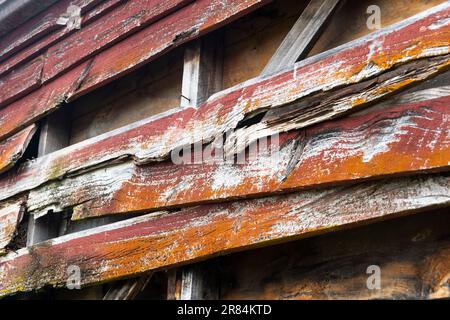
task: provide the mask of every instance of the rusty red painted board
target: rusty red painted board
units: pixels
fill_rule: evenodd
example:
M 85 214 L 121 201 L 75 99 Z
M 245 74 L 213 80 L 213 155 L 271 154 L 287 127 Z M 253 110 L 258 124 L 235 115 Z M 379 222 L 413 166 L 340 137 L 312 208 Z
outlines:
M 190 35 L 190 39 L 197 37 L 211 30 L 214 25 L 217 27 L 239 17 L 252 10 L 254 10 L 267 1 L 265 0 L 252 0 L 240 1 L 228 0 L 224 2 L 217 8 L 217 3 L 211 0 L 200 0 L 201 6 L 195 5 L 197 19 L 190 22 L 197 23 L 196 27 L 202 28 L 202 32 Z M 0 110 L 0 140 L 12 134 L 12 132 L 17 131 L 19 127 L 37 120 L 43 116 L 45 112 L 51 112 L 55 106 L 48 106 L 35 101 L 36 106 L 33 108 L 33 112 L 27 112 L 16 115 L 16 119 L 7 125 L 1 120 L 14 117 L 8 114 L 16 111 L 17 106 L 16 103 L 21 106 L 26 103 L 19 100 L 9 106 L 4 110 Z M 63 87 L 69 85 L 64 82 L 67 77 L 63 76 L 54 79 L 51 83 L 55 86 L 59 81 L 60 90 L 64 91 L 69 89 Z M 200 9 L 205 9 L 205 7 L 214 11 L 210 13 L 209 19 L 202 24 Z M 192 6 L 188 6 L 179 11 L 186 14 L 192 11 L 185 11 Z M 44 92 L 52 90 L 44 85 L 40 92 Z M 170 45 L 170 49 L 180 44 L 182 42 Z M 166 39 L 162 41 L 171 42 L 173 39 Z M 221 7 L 226 3 L 226 11 Z M 148 26 L 145 32 L 154 32 L 154 30 L 147 30 Z M 208 22 L 208 28 L 204 25 Z M 125 58 L 121 54 L 120 59 Z M 77 91 L 78 96 L 81 93 Z M 216 3 L 215 5 L 210 3 Z
M 32 124 L 15 135 L 4 141 L 0 143 L 0 174 L 4 172 L 10 168 L 15 164 L 17 160 L 21 158 L 34 134 L 35 134 L 37 127 L 36 125 Z
M 6 58 L 0 62 L 0 75 L 1 75 L 24 63 L 38 55 L 45 52 L 44 50 L 58 41 L 62 40 L 69 35 L 77 31 L 62 27 L 54 31 L 44 35 L 37 41 L 31 45 L 21 49 L 21 50 Z M 100 3 L 92 9 L 81 16 L 82 20 L 81 25 L 83 27 L 95 20 L 99 18 L 113 8 L 125 0 L 107 0 Z M 67 8 L 67 6 L 63 4 L 63 8 Z
M 73 69 L 56 80 L 45 85 L 22 98 L 12 103 L 0 110 L 0 141 L 4 140 L 29 125 L 46 115 L 48 113 L 53 111 L 72 94 L 82 80 L 89 66 L 89 61 Z
M 82 14 L 103 0 L 62 0 L 49 7 L 48 9 L 29 20 L 2 38 L 0 42 L 0 61 L 1 61 L 10 56 L 19 50 L 29 45 L 48 33 L 58 29 L 62 29 L 65 27 L 55 23 L 61 15 L 65 13 L 69 5 L 75 5 L 80 7 Z
M 19 199 L 7 203 L 0 206 L 0 256 L 6 253 L 7 247 L 11 242 L 15 236 L 18 225 L 22 219 L 24 211 L 23 199 Z
M 125 38 L 130 34 L 166 16 L 179 9 L 194 0 L 168 0 L 164 1 L 156 0 L 135 0 L 133 1 L 128 1 L 117 7 L 112 11 L 63 40 L 54 45 L 47 50 L 47 57 L 43 73 L 43 82 L 53 78 L 77 64 L 89 58 Z
M 391 175 L 404 175 L 419 171 L 448 171 L 450 160 L 450 140 L 448 136 L 450 129 L 450 96 L 440 98 L 379 109 L 362 114 L 316 125 L 303 130 L 282 135 L 279 140 L 283 144 L 279 151 L 263 151 L 242 163 L 211 161 L 199 158 L 199 164 L 175 164 L 171 161 L 143 165 L 127 162 L 49 183 L 30 192 L 26 208 L 38 216 L 44 214 L 49 210 L 60 211 L 66 208 L 73 208 L 72 220 L 119 213 L 154 210 L 248 197 L 252 197 L 313 187 L 325 184 L 332 184 Z
M 450 177 L 434 175 L 366 183 L 348 187 L 339 187 L 308 191 L 281 196 L 212 205 L 206 205 L 170 213 L 150 214 L 50 240 L 0 258 L 0 296 L 10 295 L 17 292 L 35 290 L 47 285 L 62 287 L 66 285 L 69 266 L 81 268 L 81 286 L 137 275 L 144 272 L 192 262 L 231 252 L 309 236 L 375 220 L 390 218 L 439 206 L 450 206 Z
M 43 58 L 42 56 L 35 59 L 29 63 L 11 72 L 0 77 L 0 108 L 24 96 L 41 85 L 41 77 L 44 64 Z
M 0 198 L 4 199 L 21 192 L 35 188 L 50 180 L 57 179 L 69 173 L 73 175 L 80 171 L 87 171 L 93 166 L 108 165 L 110 161 L 129 157 L 140 163 L 144 163 L 166 159 L 175 148 L 199 141 L 207 142 L 229 130 L 233 130 L 246 115 L 257 110 L 279 107 L 311 97 L 315 93 L 319 95 L 328 90 L 336 93 L 347 92 L 342 87 L 374 76 L 373 71 L 381 72 L 385 69 L 373 67 L 373 61 L 379 52 L 373 48 L 379 45 L 384 51 L 383 59 L 396 61 L 402 68 L 409 65 L 405 61 L 417 59 L 428 68 L 417 74 L 404 73 L 390 75 L 392 79 L 383 74 L 376 79 L 386 78 L 380 85 L 370 87 L 362 92 L 357 91 L 345 96 L 347 102 L 354 101 L 348 108 L 357 110 L 371 100 L 380 98 L 411 83 L 413 77 L 418 81 L 430 76 L 448 63 L 447 51 L 449 30 L 442 25 L 450 6 L 447 4 L 402 23 L 401 27 L 395 26 L 382 32 L 297 64 L 289 70 L 268 78 L 257 79 L 232 89 L 227 90 L 214 96 L 197 110 L 187 109 L 166 117 L 151 118 L 125 128 L 108 133 L 69 147 L 33 161 L 0 180 Z M 18 130 L 15 126 L 37 118 L 42 110 L 49 112 L 58 105 L 59 101 L 48 103 L 46 99 L 29 95 L 30 101 L 22 105 L 11 104 L 16 108 L 0 110 L 0 130 L 3 129 L 3 138 L 9 131 Z M 300 127 L 312 124 L 346 112 L 341 98 L 328 100 L 330 109 L 326 116 L 309 119 L 304 123 L 293 122 Z M 85 73 L 89 73 L 89 64 L 75 72 L 66 73 L 67 84 L 54 82 L 58 90 L 63 90 L 67 87 L 78 87 L 74 82 L 79 81 Z M 434 65 L 422 57 L 437 53 L 442 61 Z M 350 71 L 354 68 L 353 61 L 360 61 L 359 70 L 354 75 Z M 402 44 L 406 47 L 399 47 L 392 38 L 402 39 Z M 419 38 L 412 30 L 423 30 Z M 30 100 L 37 105 L 31 108 Z M 369 94 L 362 100 L 362 93 Z M 388 64 L 387 69 L 397 66 Z M 417 72 L 415 63 L 411 68 Z M 45 86 L 39 90 L 46 93 Z M 428 39 L 425 46 L 423 39 Z M 386 48 L 380 43 L 386 43 Z M 396 48 L 391 48 L 390 43 Z

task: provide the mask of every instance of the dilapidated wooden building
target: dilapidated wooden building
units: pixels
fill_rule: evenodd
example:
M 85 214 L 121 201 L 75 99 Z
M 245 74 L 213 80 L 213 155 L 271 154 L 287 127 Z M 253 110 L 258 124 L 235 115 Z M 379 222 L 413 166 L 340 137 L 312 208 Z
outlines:
M 9 299 L 431 299 L 450 297 L 450 70 L 450 1 L 440 0 L 52 0 L 44 1 L 2 0 L 0 10 L 0 296 Z

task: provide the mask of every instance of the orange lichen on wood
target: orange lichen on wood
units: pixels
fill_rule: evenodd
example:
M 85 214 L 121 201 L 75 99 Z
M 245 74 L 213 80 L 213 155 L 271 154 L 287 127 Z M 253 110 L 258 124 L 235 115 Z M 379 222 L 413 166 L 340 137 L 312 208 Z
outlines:
M 31 191 L 28 202 L 28 209 L 38 215 L 44 214 L 49 210 L 60 211 L 66 208 L 74 208 L 72 219 L 138 211 L 157 210 L 177 206 L 182 206 L 241 197 L 260 196 L 267 194 L 317 186 L 392 175 L 403 175 L 421 171 L 447 171 L 450 163 L 449 116 L 450 95 L 440 98 L 379 108 L 365 113 L 321 124 L 282 135 L 274 143 L 280 143 L 281 147 L 271 149 L 270 140 L 267 149 L 246 157 L 241 163 L 235 163 L 234 158 L 228 162 L 221 159 L 207 159 L 207 147 L 200 149 L 200 155 L 193 147 L 182 151 L 192 153 L 200 162 L 176 164 L 171 161 L 138 165 L 133 162 L 127 162 L 77 175 L 44 185 Z
M 78 266 L 81 272 L 81 286 L 137 275 L 144 272 L 187 263 L 217 255 L 296 238 L 304 237 L 376 219 L 387 218 L 438 206 L 448 206 L 450 202 L 449 177 L 435 175 L 360 184 L 351 186 L 308 191 L 281 196 L 211 205 L 206 205 L 169 213 L 150 214 L 46 241 L 0 258 L 0 295 L 8 295 L 21 291 L 35 290 L 47 285 L 64 286 L 68 278 L 67 267 Z

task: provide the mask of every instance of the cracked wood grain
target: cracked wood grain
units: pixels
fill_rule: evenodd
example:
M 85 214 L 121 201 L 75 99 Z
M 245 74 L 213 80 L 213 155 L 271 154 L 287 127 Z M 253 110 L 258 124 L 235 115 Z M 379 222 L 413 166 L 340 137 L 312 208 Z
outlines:
M 42 77 L 42 81 L 45 82 L 51 79 L 75 65 L 95 55 L 96 53 L 106 49 L 121 40 L 126 38 L 132 33 L 169 15 L 194 0 L 167 0 L 162 2 L 159 0 L 136 0 L 134 1 L 127 1 L 102 17 L 102 19 L 97 20 L 52 46 L 46 51 L 47 55 Z
M 288 123 L 290 129 L 296 129 L 351 111 L 358 111 L 369 102 L 373 101 L 411 85 L 415 81 L 422 80 L 444 70 L 448 66 L 449 30 L 445 23 L 449 11 L 450 3 L 446 3 L 396 25 L 299 63 L 276 75 L 266 78 L 258 78 L 215 95 L 197 109 L 189 108 L 147 119 L 69 147 L 37 160 L 27 163 L 16 172 L 0 179 L 0 198 L 5 199 L 18 193 L 35 188 L 49 181 L 84 172 L 119 161 L 133 160 L 140 164 L 168 159 L 172 151 L 199 142 L 208 143 L 224 133 L 237 127 L 253 114 L 271 109 L 286 108 L 291 104 L 311 103 L 313 96 L 320 102 L 324 92 L 328 95 L 327 107 L 320 103 L 322 110 L 329 110 L 328 116 L 321 114 L 317 119 L 309 118 L 305 121 L 292 121 Z M 14 132 L 18 123 L 24 124 L 24 114 L 27 121 L 38 118 L 42 107 L 49 112 L 60 103 L 47 103 L 45 99 L 29 95 L 32 102 L 38 104 L 31 109 L 28 104 L 18 105 L 16 110 L 25 109 L 24 113 L 0 110 L 0 136 L 6 137 L 5 131 Z M 407 70 L 413 79 L 404 79 L 399 83 L 399 70 Z M 355 84 L 362 82 L 361 88 L 369 84 L 364 81 L 374 84 L 361 92 L 355 92 Z M 82 69 L 85 81 L 90 71 L 89 65 Z M 354 101 L 351 105 L 340 106 L 337 101 Z M 270 135 L 286 128 L 282 126 L 270 131 Z M 69 80 L 66 86 L 59 82 L 58 90 L 72 84 Z M 302 117 L 294 107 L 295 118 Z M 421 66 L 414 75 L 414 66 Z M 75 72 L 70 72 L 65 75 L 73 76 Z M 244 126 L 237 130 L 249 130 Z M 309 107 L 304 110 L 308 115 Z M 352 89 L 345 90 L 346 85 Z
M 65 74 L 61 77 L 54 81 L 50 82 L 22 98 L 12 103 L 0 110 L 0 140 L 3 140 L 11 136 L 27 126 L 35 122 L 49 113 L 54 111 L 71 96 L 85 76 L 90 64 L 89 60 Z
M 3 57 L 3 59 L 0 63 L 0 75 L 12 70 L 18 66 L 25 63 L 38 55 L 42 54 L 52 45 L 72 34 L 77 31 L 57 25 L 56 30 L 50 32 L 44 35 L 31 45 L 25 47 L 7 58 Z M 125 1 L 126 0 L 107 0 L 101 2 L 90 10 L 83 14 L 83 7 L 81 21 L 82 28 L 99 18 L 103 15 L 111 10 L 116 6 Z M 67 3 L 62 6 L 64 8 L 61 12 L 66 10 L 69 1 L 64 1 Z M 57 4 L 60 5 L 64 2 L 62 1 Z M 57 21 L 56 15 L 53 19 Z
M 82 64 L 89 63 L 92 68 L 102 68 L 109 73 L 113 67 L 115 73 L 108 76 L 108 82 L 136 68 L 141 64 L 155 58 L 165 52 L 215 29 L 238 18 L 268 2 L 268 0 L 249 0 L 241 1 L 227 0 L 219 3 L 211 0 L 201 0 L 184 7 L 177 12 L 145 28 L 92 58 L 93 59 Z M 74 85 L 65 83 L 67 73 L 51 80 L 30 94 L 0 110 L 0 139 L 3 139 L 18 131 L 20 126 L 38 120 L 56 108 L 57 104 L 37 103 L 39 92 L 47 92 L 53 90 L 52 86 L 59 85 L 58 90 L 63 91 Z M 85 78 L 76 89 L 77 97 L 88 88 L 93 89 L 93 83 L 97 87 L 107 82 L 97 82 L 98 78 L 94 71 L 87 73 Z M 34 102 L 33 111 L 17 113 L 17 105 L 30 104 L 29 98 Z M 13 116 L 9 113 L 15 113 L 13 121 L 9 121 L 6 126 L 2 120 Z M 145 61 L 138 57 L 139 63 L 132 59 L 145 53 Z M 73 74 L 79 66 L 67 72 Z M 147 46 L 157 46 L 151 51 Z M 75 91 L 67 99 L 74 98 Z M 156 37 L 153 40 L 145 37 Z M 141 43 L 135 38 L 141 38 Z M 109 57 L 105 61 L 102 57 Z M 127 63 L 124 59 L 130 59 Z
M 306 129 L 281 135 L 279 139 L 281 146 L 280 150 L 270 149 L 248 156 L 243 164 L 205 159 L 197 164 L 175 164 L 170 161 L 140 165 L 130 161 L 58 180 L 31 190 L 27 204 L 29 210 L 37 216 L 44 215 L 49 210 L 56 212 L 68 208 L 73 208 L 72 220 L 126 212 L 153 210 L 243 197 L 258 196 L 278 192 L 377 177 L 409 174 L 420 171 L 447 171 L 450 163 L 450 133 L 449 111 L 450 95 L 435 99 L 392 106 L 310 127 Z M 203 155 L 208 155 L 205 147 Z
M 6 140 L 0 143 L 0 174 L 4 172 L 13 167 L 16 162 L 21 158 L 27 147 L 30 141 L 36 132 L 37 126 L 33 124 Z
M 145 272 L 193 262 L 213 256 L 308 236 L 379 219 L 384 219 L 437 207 L 448 206 L 450 202 L 449 177 L 442 175 L 431 175 L 390 181 L 365 183 L 352 186 L 329 188 L 260 199 L 201 206 L 170 213 L 150 214 L 50 240 L 0 258 L 0 295 L 5 296 L 18 292 L 34 290 L 50 285 L 57 287 L 66 285 L 67 271 L 69 265 L 80 266 L 82 286 L 138 275 Z
M 14 200 L 1 205 L 0 208 L 0 256 L 5 254 L 8 250 L 8 245 L 12 242 L 14 237 L 16 233 L 17 228 L 22 219 L 25 208 L 23 204 L 25 199 L 17 199 L 19 200 Z
M 43 57 L 38 57 L 29 63 L 1 77 L 0 78 L 0 108 L 24 96 L 41 85 L 42 70 L 44 65 Z
M 0 61 L 4 60 L 18 51 L 23 48 L 38 40 L 49 33 L 59 29 L 63 29 L 63 26 L 56 24 L 57 19 L 65 12 L 70 4 L 75 5 L 81 8 L 82 14 L 101 2 L 103 0 L 63 0 L 56 3 L 41 13 L 26 22 L 2 38 L 0 42 Z

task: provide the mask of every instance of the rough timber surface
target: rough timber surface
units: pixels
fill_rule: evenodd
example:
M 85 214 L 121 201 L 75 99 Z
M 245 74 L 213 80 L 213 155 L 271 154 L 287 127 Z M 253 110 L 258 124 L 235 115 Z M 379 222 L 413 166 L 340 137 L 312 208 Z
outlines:
M 12 167 L 21 157 L 25 151 L 31 139 L 36 131 L 37 127 L 33 124 L 6 140 L 0 143 L 0 174 L 6 171 Z
M 0 256 L 6 253 L 8 249 L 8 245 L 12 242 L 13 239 L 16 234 L 17 228 L 23 216 L 24 210 L 23 199 L 16 200 L 0 205 Z
M 449 64 L 449 30 L 446 19 L 450 10 L 450 2 L 365 38 L 299 63 L 283 72 L 266 78 L 259 78 L 215 95 L 197 109 L 189 108 L 151 118 L 68 147 L 26 164 L 13 173 L 0 180 L 0 198 L 5 199 L 17 193 L 35 188 L 47 182 L 69 175 L 73 175 L 118 161 L 131 160 L 141 164 L 168 159 L 172 151 L 199 141 L 208 143 L 230 130 L 238 128 L 227 142 L 226 149 L 232 152 L 241 149 L 242 145 L 232 143 L 238 135 L 246 142 L 258 137 L 301 128 L 353 111 L 357 111 L 368 104 L 444 70 Z M 49 112 L 65 99 L 69 99 L 80 85 L 85 82 L 93 65 L 89 62 L 64 75 L 67 85 L 60 81 L 53 83 L 57 87 L 49 99 L 45 86 L 35 92 L 42 92 L 42 96 L 29 95 L 27 104 L 14 103 L 20 112 L 7 111 L 8 107 L 0 111 L 0 136 L 7 137 L 6 132 L 14 132 L 18 123 L 24 124 L 23 118 L 32 119 L 38 118 L 43 109 Z M 264 121 L 248 125 L 244 124 L 256 113 L 265 112 Z
M 77 219 L 119 213 L 150 210 L 159 210 L 175 206 L 183 206 L 206 202 L 261 195 L 328 184 L 334 184 L 390 175 L 402 175 L 430 171 L 447 171 L 450 158 L 450 140 L 448 134 L 450 130 L 449 113 L 450 95 L 435 99 L 384 107 L 373 111 L 321 124 L 279 136 L 280 150 L 268 150 L 247 156 L 245 163 L 214 161 L 205 157 L 211 152 L 203 148 L 204 159 L 196 164 L 175 164 L 171 161 L 138 165 L 133 162 L 127 162 L 99 169 L 46 184 L 31 191 L 27 203 L 29 211 L 41 215 L 49 210 L 60 211 L 66 208 L 73 208 L 72 219 Z
M 10 295 L 17 292 L 35 290 L 47 285 L 64 286 L 67 280 L 67 266 L 74 265 L 80 266 L 82 286 L 140 274 L 144 272 L 187 263 L 225 253 L 311 235 L 372 220 L 397 216 L 431 208 L 450 205 L 449 178 L 445 174 L 399 179 L 393 181 L 375 182 L 296 193 L 282 196 L 212 205 L 201 206 L 170 213 L 164 212 L 150 214 L 50 240 L 9 254 L 0 259 L 0 296 Z

